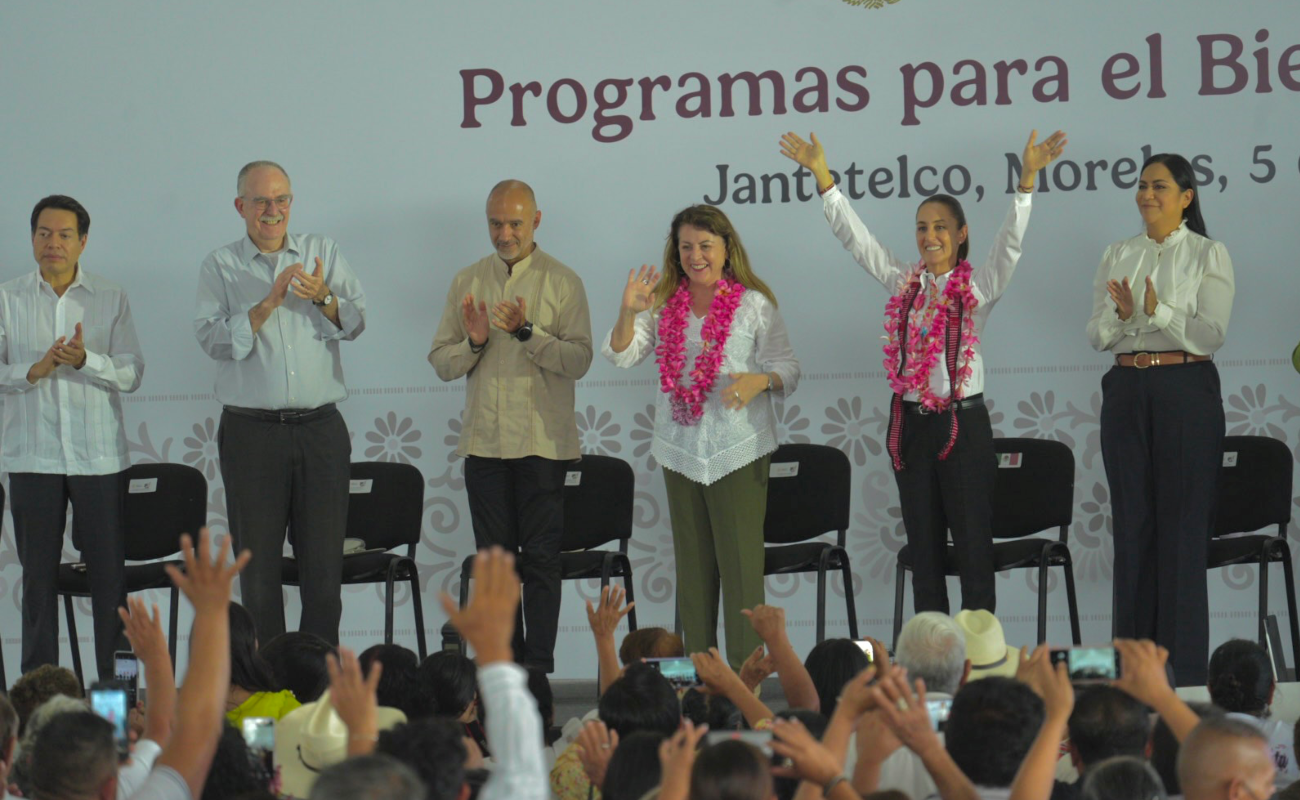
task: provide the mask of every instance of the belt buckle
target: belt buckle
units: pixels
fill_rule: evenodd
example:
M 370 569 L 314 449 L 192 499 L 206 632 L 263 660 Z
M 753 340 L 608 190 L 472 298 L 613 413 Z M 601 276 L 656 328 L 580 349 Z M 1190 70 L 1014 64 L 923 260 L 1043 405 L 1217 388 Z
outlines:
M 1141 369 L 1148 368 L 1153 365 L 1158 365 L 1158 359 L 1155 358 L 1155 354 L 1150 352 L 1134 353 L 1133 362 L 1134 367 Z M 1147 363 L 1142 363 L 1140 359 L 1144 356 L 1147 357 Z
M 286 424 L 289 420 L 289 416 L 290 412 L 286 412 L 285 410 L 278 410 L 279 422 L 281 424 Z

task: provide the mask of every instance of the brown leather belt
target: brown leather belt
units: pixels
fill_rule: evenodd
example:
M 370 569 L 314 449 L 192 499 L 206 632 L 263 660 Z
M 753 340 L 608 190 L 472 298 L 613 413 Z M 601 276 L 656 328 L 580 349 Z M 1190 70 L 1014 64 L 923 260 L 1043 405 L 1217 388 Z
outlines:
M 1119 354 L 1114 357 L 1116 365 L 1122 367 L 1134 367 L 1140 369 L 1156 366 L 1174 365 L 1207 361 L 1212 361 L 1212 355 L 1200 355 L 1188 353 L 1184 351 L 1164 351 L 1160 352 L 1143 352 Z

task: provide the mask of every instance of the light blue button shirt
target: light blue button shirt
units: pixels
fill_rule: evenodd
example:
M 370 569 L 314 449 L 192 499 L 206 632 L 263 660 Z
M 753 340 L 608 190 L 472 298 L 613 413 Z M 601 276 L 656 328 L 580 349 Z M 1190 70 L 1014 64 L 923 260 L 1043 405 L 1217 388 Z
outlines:
M 218 365 L 215 393 L 222 405 L 264 409 L 311 409 L 347 398 L 338 342 L 357 338 L 365 327 L 365 297 L 360 283 L 333 240 L 316 234 L 286 235 L 286 246 L 276 253 L 261 253 L 247 236 L 211 253 L 201 265 L 194 329 L 200 346 Z M 274 311 L 255 334 L 247 312 L 268 296 L 277 274 L 300 262 L 309 274 L 315 270 L 315 258 L 322 258 L 324 281 L 337 299 L 340 327 L 336 327 L 311 300 L 298 297 L 291 289 L 283 304 Z

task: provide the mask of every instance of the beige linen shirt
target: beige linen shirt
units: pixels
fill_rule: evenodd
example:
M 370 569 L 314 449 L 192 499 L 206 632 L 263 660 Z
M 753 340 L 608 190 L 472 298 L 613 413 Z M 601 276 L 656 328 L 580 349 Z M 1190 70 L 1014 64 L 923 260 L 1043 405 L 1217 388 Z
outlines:
M 467 375 L 465 408 L 457 455 L 510 459 L 534 456 L 562 460 L 578 459 L 580 452 L 574 409 L 575 383 L 588 371 L 593 355 L 589 310 L 582 282 L 577 273 L 538 248 L 511 269 L 495 253 L 462 270 L 453 280 L 428 359 L 442 381 L 451 381 Z M 486 347 L 479 353 L 472 352 L 460 305 L 467 293 L 486 303 L 489 315 L 496 302 L 523 297 L 527 320 L 533 323 L 533 337 L 522 343 L 504 331 L 491 326 Z

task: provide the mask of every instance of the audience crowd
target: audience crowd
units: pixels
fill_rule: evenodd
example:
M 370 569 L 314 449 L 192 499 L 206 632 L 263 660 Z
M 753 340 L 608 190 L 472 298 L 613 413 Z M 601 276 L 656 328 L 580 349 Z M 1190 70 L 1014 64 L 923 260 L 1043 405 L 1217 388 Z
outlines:
M 1300 800 L 1294 722 L 1271 716 L 1277 688 L 1267 651 L 1251 640 L 1231 640 L 1217 649 L 1208 663 L 1210 704 L 1187 704 L 1170 685 L 1167 651 L 1147 641 L 1116 641 L 1121 673 L 1115 680 L 1076 684 L 1046 646 L 1029 652 L 1007 647 L 996 618 L 987 612 L 919 613 L 902 629 L 892 654 L 880 641 L 826 640 L 801 657 L 788 639 L 783 609 L 762 605 L 744 612 L 762 644 L 735 670 L 717 650 L 687 654 L 679 637 L 663 628 L 644 628 L 615 639 L 630 605 L 616 586 L 586 607 L 598 657 L 598 701 L 588 715 L 558 725 L 547 675 L 515 665 L 511 645 L 521 589 L 512 556 L 494 548 L 475 558 L 471 600 L 461 609 L 445 594 L 442 607 L 473 655 L 442 651 L 422 660 L 400 645 L 375 645 L 358 655 L 307 633 L 286 633 L 259 644 L 251 614 L 231 600 L 231 583 L 249 559 L 203 533 L 182 539 L 183 568 L 168 571 L 194 610 L 187 672 L 178 690 L 159 613 L 132 597 L 120 612 L 127 636 L 142 666 L 147 694 L 130 715 L 130 747 L 120 748 L 112 724 L 91 711 L 77 678 L 65 668 L 44 666 L 21 677 L 0 700 L 0 800 L 10 796 L 50 800 L 263 800 L 276 797 L 345 800 L 1044 800 L 1266 800 L 1273 795 Z M 655 659 L 690 659 L 698 685 L 671 681 Z M 779 680 L 783 701 L 775 711 L 762 699 L 764 680 Z M 273 750 L 254 733 L 260 725 L 274 725 Z

